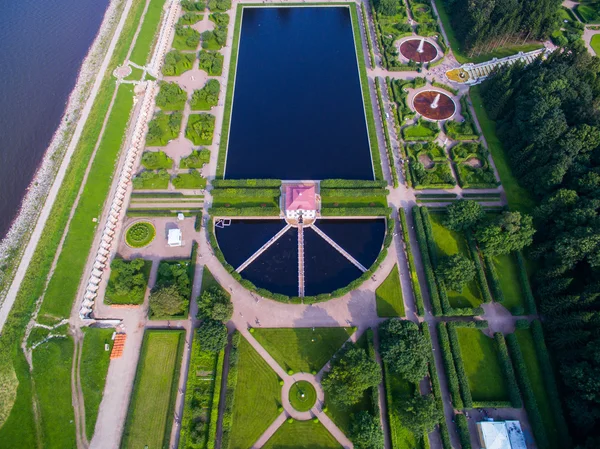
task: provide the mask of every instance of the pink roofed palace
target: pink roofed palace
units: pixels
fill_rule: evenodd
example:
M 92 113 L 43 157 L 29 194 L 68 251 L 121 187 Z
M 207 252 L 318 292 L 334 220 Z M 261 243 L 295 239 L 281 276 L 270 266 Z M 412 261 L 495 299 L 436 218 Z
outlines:
M 285 186 L 285 205 L 286 217 L 290 219 L 297 219 L 301 216 L 304 218 L 315 218 L 317 206 L 316 201 L 316 194 L 315 185 L 295 185 L 291 184 Z

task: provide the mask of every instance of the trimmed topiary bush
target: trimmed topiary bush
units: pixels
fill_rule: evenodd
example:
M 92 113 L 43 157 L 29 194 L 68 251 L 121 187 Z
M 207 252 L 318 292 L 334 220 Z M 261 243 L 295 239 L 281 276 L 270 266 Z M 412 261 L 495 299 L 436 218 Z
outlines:
M 138 222 L 133 224 L 127 229 L 126 234 L 126 242 L 128 246 L 135 248 L 140 248 L 144 247 L 148 245 L 154 240 L 156 233 L 156 229 L 151 223 L 146 221 Z

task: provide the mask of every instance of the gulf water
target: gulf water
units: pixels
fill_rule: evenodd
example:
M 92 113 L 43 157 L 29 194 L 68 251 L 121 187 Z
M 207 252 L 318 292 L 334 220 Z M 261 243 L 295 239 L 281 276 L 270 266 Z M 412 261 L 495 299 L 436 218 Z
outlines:
M 98 31 L 108 4 L 109 0 L 22 0 L 17 2 L 5 0 L 0 0 L 0 238 L 4 236 L 17 213 L 22 199 L 60 122 L 70 93 L 75 85 L 80 67 Z

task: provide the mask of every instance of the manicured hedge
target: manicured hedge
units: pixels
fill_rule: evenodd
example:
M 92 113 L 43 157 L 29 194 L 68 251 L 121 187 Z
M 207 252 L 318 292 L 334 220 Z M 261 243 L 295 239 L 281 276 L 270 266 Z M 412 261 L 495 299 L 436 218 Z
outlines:
M 470 441 L 470 434 L 468 428 L 468 424 L 466 416 L 463 414 L 456 414 L 455 417 L 455 421 L 457 426 L 457 430 L 460 442 L 462 449 L 472 449 Z
M 392 147 L 386 118 L 385 113 L 379 77 L 376 77 L 375 80 L 377 98 L 379 109 L 382 126 L 384 133 L 388 162 L 392 176 L 394 189 L 398 187 L 398 177 L 394 160 Z
M 424 314 L 424 302 L 420 286 L 413 253 L 412 253 L 407 221 L 404 209 L 400 207 L 399 212 L 400 221 L 405 248 L 406 248 L 405 252 L 407 259 L 410 272 L 411 283 L 418 315 L 423 316 Z
M 545 342 L 542 326 L 539 320 L 535 320 L 531 322 L 531 328 L 536 352 L 540 365 L 546 391 L 549 401 L 552 406 L 552 411 L 559 436 L 561 447 L 571 447 L 571 438 L 563 415 L 562 404 L 559 394 L 552 364 Z
M 235 398 L 235 391 L 237 386 L 238 372 L 239 351 L 238 349 L 242 335 L 236 330 L 232 336 L 231 347 L 229 355 L 229 369 L 226 388 L 225 406 L 222 419 L 222 428 L 221 449 L 228 449 L 229 447 L 233 421 L 233 410 Z
M 368 197 L 381 196 L 386 197 L 388 193 L 386 189 L 378 187 L 373 188 L 362 188 L 358 189 L 338 188 L 321 188 L 320 192 L 321 198 L 330 197 L 342 197 L 361 198 Z
M 526 313 L 531 314 L 537 314 L 537 309 L 536 304 L 531 288 L 528 277 L 524 259 L 521 252 L 517 250 L 516 254 L 516 258 L 518 267 L 518 271 L 523 293 L 524 293 L 525 297 L 525 303 Z
M 197 214 L 203 211 L 200 209 L 192 209 L 188 210 L 182 209 L 177 210 L 173 209 L 127 209 L 126 213 L 127 217 L 169 217 L 176 216 L 179 212 L 183 213 L 188 216 Z
M 542 419 L 542 418 L 527 371 L 525 363 L 517 338 L 515 334 L 508 334 L 506 337 L 506 343 L 509 349 L 517 380 L 522 393 L 525 407 L 527 414 L 536 442 L 537 447 L 542 449 L 549 447 L 548 438 Z
M 463 409 L 464 405 L 460 393 L 460 388 L 452 351 L 450 344 L 446 323 L 440 321 L 437 325 L 439 343 L 440 343 L 442 356 L 448 381 L 448 386 L 452 400 L 453 406 L 456 409 Z
M 513 408 L 521 408 L 523 405 L 521 398 L 519 389 L 509 355 L 504 336 L 501 332 L 495 332 L 494 337 L 496 348 L 498 352 L 498 355 L 507 386 L 510 401 Z
M 425 234 L 422 217 L 418 206 L 414 206 L 412 209 L 413 218 L 415 225 L 416 236 L 422 260 L 424 272 L 430 295 L 433 316 L 442 316 L 442 311 L 438 289 L 435 276 L 427 247 L 427 241 Z
M 214 382 L 213 397 L 211 403 L 211 412 L 209 422 L 207 449 L 215 449 L 217 428 L 219 411 L 221 389 L 224 360 L 224 350 L 221 350 L 218 355 Z
M 216 188 L 243 188 L 241 187 L 250 188 L 281 188 L 281 180 L 273 179 L 215 179 L 211 181 L 212 186 Z
M 370 388 L 371 398 L 372 413 L 376 418 L 379 421 L 381 415 L 379 397 L 379 390 L 376 386 L 372 388 Z M 374 331 L 370 328 L 366 330 L 367 350 L 368 356 L 373 360 L 377 361 L 376 354 L 374 344 Z
M 387 207 L 373 206 L 375 207 L 326 207 L 322 208 L 321 213 L 322 216 L 389 216 L 391 213 L 391 208 Z
M 475 265 L 477 278 L 478 280 L 479 286 L 483 296 L 484 302 L 488 303 L 492 301 L 492 299 L 486 279 L 484 270 L 481 258 L 474 238 L 472 234 L 468 233 L 467 232 L 466 237 L 470 253 Z
M 276 207 L 212 207 L 210 210 L 210 214 L 214 216 L 278 216 L 280 213 L 280 209 Z
M 421 325 L 422 332 L 428 343 L 429 348 L 428 355 L 429 361 L 428 368 L 432 391 L 435 399 L 437 408 L 443 413 L 444 412 L 443 405 L 442 394 L 432 349 L 431 333 L 429 328 L 429 324 L 424 322 Z M 439 422 L 439 427 L 442 444 L 443 449 L 452 449 L 451 441 L 445 417 Z
M 213 198 L 226 197 L 247 197 L 251 198 L 262 197 L 276 197 L 280 196 L 281 190 L 278 188 L 214 188 L 211 192 Z
M 344 189 L 350 189 L 373 188 L 384 188 L 387 186 L 387 182 L 384 180 L 356 180 L 334 179 L 327 179 L 320 182 L 321 189 L 331 188 Z
M 448 335 L 450 343 L 451 352 L 453 359 L 459 386 L 464 405 L 464 408 L 474 408 L 473 401 L 467 375 L 464 366 L 461 354 L 458 337 L 453 321 L 447 324 Z
M 495 266 L 493 260 L 490 256 L 484 256 L 485 266 L 488 274 L 488 278 L 491 290 L 495 301 L 500 303 L 504 302 L 504 295 L 501 288 L 500 283 Z
M 455 89 L 445 84 L 439 82 L 433 81 L 432 84 L 433 86 L 438 87 L 442 89 L 446 90 L 450 92 L 455 96 L 459 94 L 459 90 L 457 89 Z M 461 113 L 463 112 L 462 110 Z
M 361 11 L 363 26 L 367 39 L 367 43 L 369 51 L 369 57 L 370 65 L 373 69 L 375 66 L 375 58 L 374 54 L 372 41 L 370 33 L 368 26 L 368 20 L 365 8 L 364 3 L 361 3 Z

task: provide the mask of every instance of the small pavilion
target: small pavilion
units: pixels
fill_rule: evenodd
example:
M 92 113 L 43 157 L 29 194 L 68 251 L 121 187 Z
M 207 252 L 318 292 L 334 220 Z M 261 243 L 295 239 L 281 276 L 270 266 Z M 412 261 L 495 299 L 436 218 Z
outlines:
M 311 220 L 316 218 L 317 209 L 316 190 L 316 186 L 313 184 L 289 184 L 285 186 L 285 214 L 287 219 L 292 220 L 306 219 Z

